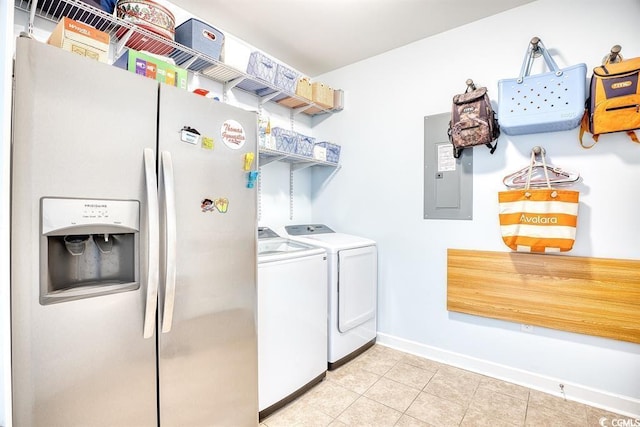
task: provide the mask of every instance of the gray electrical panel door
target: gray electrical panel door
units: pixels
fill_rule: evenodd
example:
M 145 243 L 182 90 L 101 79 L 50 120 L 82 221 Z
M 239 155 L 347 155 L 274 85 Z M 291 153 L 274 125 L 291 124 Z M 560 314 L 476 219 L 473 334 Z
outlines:
M 461 156 L 457 159 L 453 157 L 453 147 L 448 138 L 447 132 L 451 113 L 444 113 L 424 117 L 424 219 L 440 219 L 471 220 L 473 209 L 473 148 L 463 149 Z

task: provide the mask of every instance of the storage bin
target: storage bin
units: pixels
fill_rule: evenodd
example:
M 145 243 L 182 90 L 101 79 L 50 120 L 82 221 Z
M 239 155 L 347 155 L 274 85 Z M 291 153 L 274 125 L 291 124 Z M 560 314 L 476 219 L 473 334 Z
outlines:
M 247 67 L 247 73 L 258 78 L 259 79 L 271 84 L 274 84 L 276 72 L 276 64 L 277 63 L 257 50 L 251 53 Z
M 291 94 L 295 93 L 299 77 L 300 77 L 299 73 L 279 63 L 278 63 L 276 67 L 276 71 L 274 83 L 276 87 L 287 93 Z
M 298 134 L 295 149 L 295 154 L 307 157 L 314 157 L 314 152 L 315 138 L 313 137 L 301 134 Z
M 219 62 L 224 43 L 224 34 L 215 28 L 197 19 L 191 18 L 178 26 L 175 30 L 175 40 L 176 42 L 208 56 Z M 190 60 L 193 56 L 176 49 L 170 56 L 175 59 L 177 64 L 180 65 Z M 192 70 L 199 71 L 212 65 L 212 63 L 202 59 L 198 59 L 191 64 L 187 69 Z
M 297 133 L 286 129 L 277 127 L 273 127 L 271 130 L 271 133 L 276 143 L 276 149 L 283 152 L 291 153 L 295 152 L 297 137 L 298 137 Z
M 325 108 L 329 109 L 333 108 L 334 102 L 334 93 L 333 89 L 323 83 L 315 82 L 311 84 L 312 88 L 312 101 L 319 106 Z
M 344 106 L 344 94 L 343 90 L 339 89 L 335 89 L 334 92 L 334 97 L 333 110 L 338 111 L 339 111 L 343 110 Z
M 314 156 L 313 154 L 314 159 L 322 161 L 326 161 L 326 147 L 319 146 L 317 143 L 314 146 Z
M 171 45 L 160 41 L 163 39 L 173 41 L 175 36 L 175 18 L 170 10 L 162 5 L 151 0 L 118 0 L 116 4 L 115 11 L 117 17 L 122 20 L 133 24 L 156 35 L 160 40 L 153 39 L 145 34 L 134 30 L 126 43 L 126 47 L 139 51 L 146 51 L 160 55 L 169 55 L 174 49 Z M 116 38 L 122 38 L 129 30 L 123 26 L 116 31 Z
M 63 17 L 69 17 L 81 22 L 87 23 L 93 27 L 102 30 L 107 30 L 110 25 L 109 20 L 90 12 L 85 8 L 81 6 L 77 6 L 64 0 L 38 0 L 37 8 L 44 14 L 59 19 Z M 80 2 L 92 7 L 102 10 L 111 15 L 114 11 L 115 5 L 115 0 L 103 2 L 99 0 L 80 0 Z
M 339 161 L 340 153 L 341 149 L 340 145 L 328 142 L 320 142 L 315 144 L 320 147 L 324 147 L 326 150 L 326 161 L 334 163 L 338 163 Z

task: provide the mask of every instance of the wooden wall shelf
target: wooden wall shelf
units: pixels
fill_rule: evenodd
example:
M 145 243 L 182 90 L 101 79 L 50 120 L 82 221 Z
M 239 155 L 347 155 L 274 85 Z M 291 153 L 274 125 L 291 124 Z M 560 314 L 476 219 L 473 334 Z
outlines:
M 447 256 L 447 310 L 452 311 L 608 338 L 636 343 L 640 343 L 640 261 L 536 254 L 449 249 Z

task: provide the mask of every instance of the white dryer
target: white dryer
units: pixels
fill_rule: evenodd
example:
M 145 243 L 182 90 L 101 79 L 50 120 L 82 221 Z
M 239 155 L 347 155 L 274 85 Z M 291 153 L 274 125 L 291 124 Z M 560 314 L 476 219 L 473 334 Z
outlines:
M 376 242 L 367 238 L 335 232 L 324 224 L 286 225 L 285 230 L 290 239 L 309 244 L 326 249 L 328 261 L 328 369 L 334 369 L 354 358 L 374 344 L 376 339 L 377 305 L 377 281 L 378 275 Z

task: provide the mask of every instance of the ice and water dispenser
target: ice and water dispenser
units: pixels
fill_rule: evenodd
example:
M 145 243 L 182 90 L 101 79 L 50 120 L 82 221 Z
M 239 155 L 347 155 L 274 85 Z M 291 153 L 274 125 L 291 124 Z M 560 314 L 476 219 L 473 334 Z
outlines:
M 43 305 L 133 290 L 139 288 L 139 274 L 138 269 L 140 220 L 139 215 L 139 202 L 130 200 L 111 200 L 44 198 L 41 200 L 40 273 L 40 301 Z

